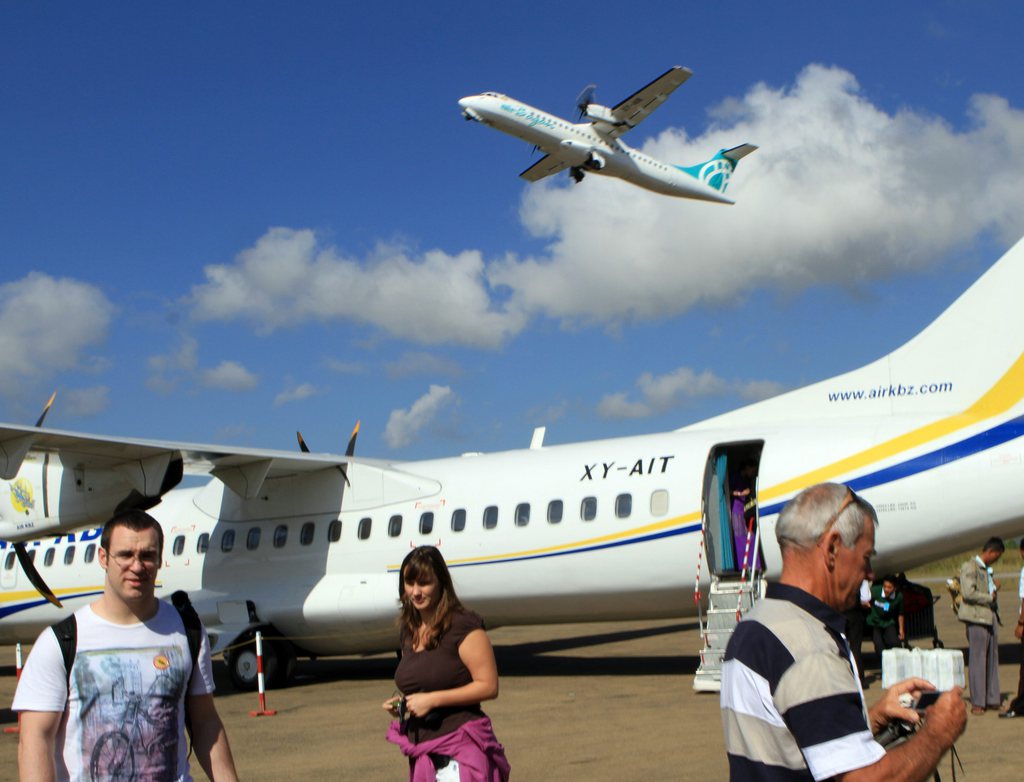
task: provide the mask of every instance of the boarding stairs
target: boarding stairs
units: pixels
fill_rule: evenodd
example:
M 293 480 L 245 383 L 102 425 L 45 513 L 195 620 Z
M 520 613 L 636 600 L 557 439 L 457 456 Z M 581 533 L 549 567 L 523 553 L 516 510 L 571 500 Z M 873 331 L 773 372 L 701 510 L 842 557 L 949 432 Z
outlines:
M 698 601 L 698 613 L 703 647 L 700 653 L 700 662 L 694 678 L 693 687 L 695 691 L 720 692 L 721 666 L 726 647 L 734 629 L 742 617 L 763 596 L 764 579 L 757 575 L 748 573 L 712 575 L 708 595 L 707 609 Z

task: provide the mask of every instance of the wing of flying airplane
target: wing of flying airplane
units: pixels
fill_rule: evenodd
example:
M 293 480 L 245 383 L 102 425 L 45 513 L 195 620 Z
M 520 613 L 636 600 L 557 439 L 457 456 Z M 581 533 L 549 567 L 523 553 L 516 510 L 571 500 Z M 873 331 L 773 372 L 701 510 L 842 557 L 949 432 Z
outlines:
M 672 92 L 686 81 L 693 74 L 689 68 L 675 66 L 627 98 L 611 108 L 612 124 L 599 119 L 595 120 L 595 124 L 608 137 L 617 138 L 644 120 L 669 97 Z
M 520 177 L 532 182 L 535 182 L 543 178 L 560 172 L 569 167 L 569 163 L 551 155 L 546 155 L 527 169 L 520 173 Z

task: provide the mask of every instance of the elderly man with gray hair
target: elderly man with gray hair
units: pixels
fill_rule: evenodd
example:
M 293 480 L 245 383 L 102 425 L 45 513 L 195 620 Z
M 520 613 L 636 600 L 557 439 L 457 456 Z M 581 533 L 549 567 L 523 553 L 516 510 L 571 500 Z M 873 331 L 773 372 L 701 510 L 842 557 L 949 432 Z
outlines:
M 731 780 L 926 780 L 966 726 L 966 710 L 959 687 L 943 694 L 921 716 L 899 702 L 904 694 L 916 699 L 933 685 L 922 679 L 910 679 L 893 686 L 870 711 L 866 706 L 856 666 L 844 633 L 844 611 L 856 602 L 862 580 L 870 577 L 877 517 L 872 506 L 843 484 L 818 484 L 802 491 L 782 509 L 775 529 L 784 564 L 779 582 L 768 585 L 766 596 L 740 621 L 727 647 L 722 669 L 721 709 Z M 897 719 L 919 727 L 909 739 L 887 752 L 874 737 Z

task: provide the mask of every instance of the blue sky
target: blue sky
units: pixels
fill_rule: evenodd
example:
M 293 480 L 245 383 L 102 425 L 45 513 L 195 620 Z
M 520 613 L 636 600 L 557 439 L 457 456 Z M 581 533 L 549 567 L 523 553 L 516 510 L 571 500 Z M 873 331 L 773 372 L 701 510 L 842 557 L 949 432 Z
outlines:
M 855 367 L 887 353 L 924 327 L 1024 232 L 1024 60 L 1020 6 L 1011 2 L 642 2 L 374 4 L 359 8 L 334 2 L 6 3 L 0 6 L 0 420 L 31 424 L 52 389 L 60 391 L 47 425 L 94 433 L 290 449 L 298 428 L 314 450 L 341 451 L 357 418 L 362 420 L 359 454 L 404 459 L 524 447 L 540 425 L 550 444 L 671 429 Z M 666 198 L 597 175 L 572 188 L 566 176 L 531 186 L 516 177 L 535 159 L 526 144 L 460 118 L 459 97 L 494 89 L 570 118 L 579 89 L 594 81 L 599 101 L 612 105 L 677 63 L 695 75 L 625 140 L 669 162 L 693 164 L 742 141 L 760 145 L 732 178 L 733 207 Z

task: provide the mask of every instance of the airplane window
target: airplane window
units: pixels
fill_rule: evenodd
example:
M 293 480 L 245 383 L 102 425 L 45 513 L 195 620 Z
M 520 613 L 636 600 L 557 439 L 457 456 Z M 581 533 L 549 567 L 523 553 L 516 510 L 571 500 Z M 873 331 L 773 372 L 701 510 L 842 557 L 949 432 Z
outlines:
M 340 540 L 342 529 L 342 524 L 341 520 L 335 519 L 330 523 L 328 530 L 328 539 L 330 543 L 334 543 Z M 367 535 L 370 533 L 367 529 Z
M 402 515 L 394 515 L 390 517 L 388 527 L 388 535 L 391 537 L 396 537 L 400 535 L 402 527 Z
M 89 544 L 86 548 L 83 559 L 87 563 L 91 563 L 95 556 L 95 551 L 96 547 L 95 544 Z
M 221 547 L 222 552 L 230 552 L 233 548 L 235 540 L 235 530 L 227 530 L 222 534 Z
M 68 547 L 65 551 L 64 560 L 64 565 L 69 565 L 73 563 L 75 552 L 76 547 L 72 545 Z
M 483 521 L 483 527 L 486 529 L 493 529 L 496 527 L 498 520 L 498 510 L 497 506 L 489 506 L 484 510 Z
M 54 560 L 55 556 L 55 549 L 51 548 L 45 552 L 43 562 L 44 566 L 51 566 Z
M 451 529 L 455 532 L 460 532 L 465 529 L 466 519 L 466 513 L 465 509 L 458 509 L 453 511 L 451 521 Z
M 185 535 L 178 535 L 174 540 L 172 548 L 172 551 L 175 556 L 179 556 L 183 553 L 185 544 Z
M 285 546 L 287 540 L 288 530 L 287 525 L 277 525 L 274 531 L 273 542 L 274 548 L 281 548 Z
M 371 533 L 372 523 L 372 519 L 368 517 L 360 520 L 357 532 L 357 536 L 360 540 L 364 540 L 368 539 Z
M 631 494 L 621 494 L 617 496 L 615 503 L 615 513 L 617 518 L 627 518 L 631 515 L 632 503 L 632 499 Z
M 304 546 L 310 545 L 314 539 L 315 527 L 314 522 L 305 522 L 300 529 L 300 544 Z
M 514 516 L 516 526 L 527 526 L 530 519 L 530 507 L 529 503 L 522 503 L 516 506 L 515 517 Z
M 34 563 L 36 556 L 36 549 L 32 549 L 27 551 L 28 557 L 30 561 Z
M 549 502 L 547 514 L 547 519 L 550 524 L 557 524 L 562 521 L 563 513 L 563 503 L 560 499 Z
M 257 549 L 259 545 L 261 536 L 261 528 L 257 527 L 252 527 L 247 534 L 246 546 L 249 551 Z
M 13 550 L 8 553 L 4 566 L 4 569 L 9 571 L 13 569 L 14 563 L 16 556 Z
M 425 535 L 431 533 L 433 528 L 434 518 L 433 512 L 425 512 L 420 516 L 419 531 L 420 533 Z
M 650 511 L 653 516 L 663 516 L 667 514 L 668 510 L 668 501 L 669 495 L 667 490 L 656 490 L 651 494 Z
M 210 537 L 208 533 L 202 533 L 197 540 L 196 552 L 199 554 L 204 554 L 208 551 Z
M 585 497 L 581 504 L 581 519 L 585 521 L 592 521 L 596 517 L 597 511 L 597 497 Z

